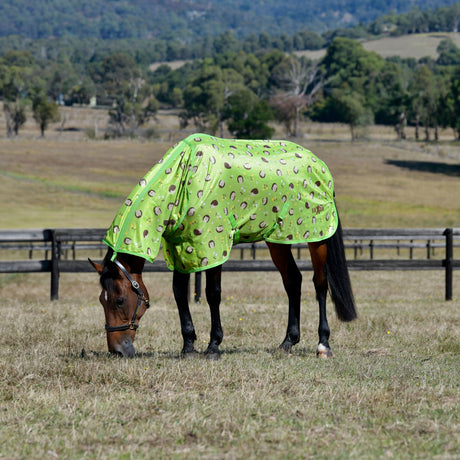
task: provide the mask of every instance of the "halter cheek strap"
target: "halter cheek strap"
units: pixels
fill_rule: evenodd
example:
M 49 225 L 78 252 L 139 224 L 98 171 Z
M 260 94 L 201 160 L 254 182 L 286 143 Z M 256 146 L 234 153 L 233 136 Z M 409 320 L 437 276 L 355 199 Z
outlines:
M 139 326 L 138 324 L 135 324 L 139 311 L 141 305 L 144 300 L 147 309 L 150 307 L 149 300 L 145 296 L 142 290 L 141 290 L 138 282 L 134 280 L 122 264 L 115 258 L 114 262 L 131 284 L 132 288 L 138 297 L 136 309 L 131 320 L 128 324 L 117 326 L 110 326 L 106 324 L 105 328 L 107 332 L 113 332 L 129 330 L 137 330 Z

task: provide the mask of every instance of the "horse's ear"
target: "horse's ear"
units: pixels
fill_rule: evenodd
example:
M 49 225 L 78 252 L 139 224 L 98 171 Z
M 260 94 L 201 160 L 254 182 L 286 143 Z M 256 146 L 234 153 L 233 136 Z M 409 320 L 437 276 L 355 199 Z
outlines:
M 101 275 L 104 267 L 102 265 L 92 261 L 89 257 L 88 260 L 90 263 L 98 273 L 100 275 Z

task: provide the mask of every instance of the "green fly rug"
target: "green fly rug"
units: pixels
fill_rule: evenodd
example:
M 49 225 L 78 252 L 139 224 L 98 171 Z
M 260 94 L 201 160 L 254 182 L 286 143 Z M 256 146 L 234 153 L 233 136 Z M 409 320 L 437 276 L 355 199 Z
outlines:
M 228 259 L 232 246 L 240 242 L 264 241 L 285 244 L 320 241 L 331 237 L 337 229 L 338 217 L 335 205 L 333 180 L 326 165 L 307 149 L 287 141 L 222 139 L 203 134 L 194 134 L 176 144 L 139 182 L 125 201 L 106 234 L 104 242 L 114 250 L 114 259 L 119 251 L 154 261 L 162 244 L 167 267 L 186 273 L 198 271 L 222 264 Z

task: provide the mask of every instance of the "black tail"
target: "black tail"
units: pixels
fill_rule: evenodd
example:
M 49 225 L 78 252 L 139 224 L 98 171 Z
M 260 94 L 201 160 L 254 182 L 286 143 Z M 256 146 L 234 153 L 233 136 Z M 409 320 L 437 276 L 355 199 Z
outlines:
M 339 319 L 343 321 L 349 321 L 354 320 L 357 316 L 353 294 L 347 266 L 343 241 L 342 230 L 340 219 L 337 230 L 333 236 L 327 240 L 327 253 L 326 270 L 328 282 L 332 299 L 335 305 L 336 312 Z

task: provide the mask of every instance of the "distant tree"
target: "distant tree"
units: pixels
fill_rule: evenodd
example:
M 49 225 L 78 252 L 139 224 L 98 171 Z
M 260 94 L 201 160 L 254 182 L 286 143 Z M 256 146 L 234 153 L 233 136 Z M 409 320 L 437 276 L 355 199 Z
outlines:
M 216 133 L 220 122 L 224 99 L 224 85 L 222 80 L 221 69 L 215 66 L 205 64 L 199 72 L 186 87 L 184 91 L 184 105 L 185 111 L 183 114 L 183 120 L 186 124 L 191 119 L 198 128 L 204 131 L 208 130 L 212 133 Z
M 294 34 L 293 41 L 293 45 L 294 49 L 299 50 L 316 50 L 320 49 L 325 45 L 325 41 L 323 37 L 317 33 L 310 31 L 306 30 L 304 31 L 298 32 Z
M 67 95 L 68 99 L 68 103 L 73 104 L 89 104 L 91 97 L 96 94 L 95 87 L 94 83 L 87 77 L 83 79 L 69 90 Z
M 79 83 L 79 79 L 70 61 L 67 56 L 61 53 L 58 57 L 55 62 L 50 63 L 43 72 L 42 77 L 46 82 L 48 95 L 54 100 L 64 102 L 64 100 L 70 100 L 72 88 Z
M 223 118 L 223 111 L 225 102 L 242 83 L 242 78 L 236 72 L 231 69 L 222 69 L 214 64 L 211 60 L 205 60 L 201 68 L 197 71 L 184 91 L 184 106 L 183 121 L 185 125 L 191 119 L 198 128 L 215 134 L 221 125 Z
M 376 102 L 373 100 L 375 88 L 375 82 L 385 62 L 383 58 L 376 53 L 366 51 L 360 43 L 354 40 L 347 38 L 335 38 L 327 50 L 327 52 L 322 62 L 325 70 L 325 87 L 331 89 L 336 88 L 343 89 L 347 89 L 364 95 L 367 104 L 371 106 Z
M 460 5 L 458 2 L 453 4 L 450 8 L 450 10 L 448 16 L 450 24 L 450 29 L 453 33 L 457 34 L 459 30 L 460 18 Z
M 436 62 L 439 65 L 460 65 L 460 49 L 454 44 L 452 40 L 448 39 L 444 39 L 438 44 L 437 51 L 439 56 Z
M 375 115 L 376 122 L 380 124 L 385 124 L 394 126 L 398 139 L 405 139 L 406 135 L 405 131 L 410 103 L 409 98 L 408 87 L 411 75 L 410 70 L 406 67 L 395 62 L 387 61 L 381 71 L 376 81 L 377 91 L 379 101 Z
M 415 135 L 416 139 L 419 139 L 419 131 L 420 125 L 424 127 L 426 141 L 430 138 L 429 128 L 434 126 L 439 98 L 439 89 L 435 77 L 429 68 L 425 65 L 421 65 L 416 69 L 410 83 L 409 90 L 412 100 L 411 109 L 412 120 L 415 125 L 416 130 Z
M 344 91 L 336 89 L 333 92 L 331 97 L 333 102 L 332 103 L 340 120 L 341 120 L 349 125 L 351 134 L 352 142 L 357 138 L 357 133 L 356 128 L 359 126 L 365 126 L 373 123 L 373 115 L 371 111 L 364 106 L 364 98 L 362 94 L 356 92 Z
M 217 54 L 232 51 L 238 51 L 241 49 L 241 45 L 240 41 L 235 38 L 233 32 L 227 31 L 215 38 L 213 43 L 214 51 Z
M 35 98 L 32 105 L 33 115 L 35 120 L 40 127 L 41 137 L 45 137 L 45 131 L 48 127 L 50 122 L 58 122 L 60 118 L 59 108 L 55 101 L 51 101 L 45 96 L 40 96 Z
M 110 136 L 118 136 L 133 135 L 140 124 L 144 123 L 146 114 L 144 108 L 150 96 L 150 88 L 145 84 L 145 80 L 140 69 L 136 65 L 134 59 L 126 53 L 116 53 L 107 56 L 98 64 L 94 66 L 92 70 L 93 80 L 99 84 L 105 92 L 105 96 L 112 102 L 112 108 L 109 112 L 109 122 L 112 128 L 109 133 Z
M 23 52 L 9 51 L 0 62 L 0 95 L 4 102 L 3 107 L 6 123 L 7 137 L 17 136 L 21 127 L 25 124 L 27 118 L 26 113 L 28 107 L 31 103 L 31 98 L 36 88 L 34 87 L 44 85 L 37 76 L 35 68 L 34 59 L 29 52 Z
M 457 66 L 455 71 L 451 79 L 450 89 L 448 94 L 446 104 L 448 112 L 448 120 L 450 121 L 450 125 L 454 130 L 456 134 L 456 138 L 460 140 L 460 66 Z
M 309 60 L 299 60 L 292 57 L 289 57 L 278 66 L 274 71 L 274 79 L 278 83 L 280 90 L 272 99 L 272 104 L 276 109 L 279 118 L 285 125 L 288 129 L 290 136 L 297 137 L 300 118 L 301 115 L 312 102 L 315 95 L 322 87 L 323 83 L 323 79 L 318 66 Z
M 246 88 L 231 95 L 225 108 L 225 117 L 227 120 L 228 128 L 232 135 L 237 138 L 246 139 L 267 139 L 271 138 L 275 130 L 266 124 L 273 119 L 273 114 L 267 101 L 259 99 L 253 92 Z
M 27 103 L 23 101 L 17 100 L 19 101 L 12 102 L 4 101 L 4 112 L 6 121 L 7 135 L 9 137 L 13 137 L 13 133 L 17 138 L 20 129 L 27 121 L 26 113 Z

